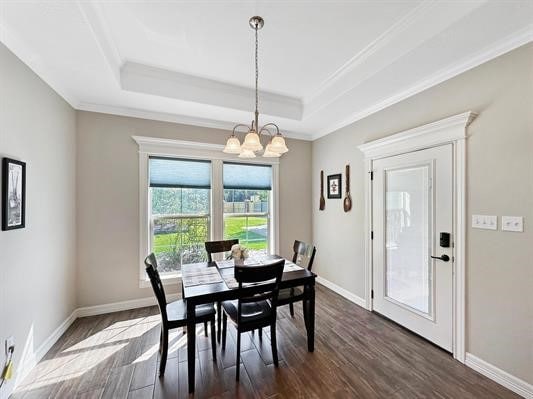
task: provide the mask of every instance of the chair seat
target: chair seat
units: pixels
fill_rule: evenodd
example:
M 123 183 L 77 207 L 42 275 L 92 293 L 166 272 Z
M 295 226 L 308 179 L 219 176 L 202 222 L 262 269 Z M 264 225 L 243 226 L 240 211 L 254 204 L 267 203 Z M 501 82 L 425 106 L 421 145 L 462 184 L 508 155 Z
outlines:
M 291 299 L 297 298 L 303 295 L 303 290 L 297 287 L 293 288 L 289 288 L 281 289 L 279 291 L 278 299 L 278 303 L 281 304 L 291 302 Z
M 245 323 L 258 321 L 269 317 L 272 310 L 270 304 L 265 300 L 255 302 L 247 303 L 242 303 L 241 316 L 241 321 Z M 222 302 L 222 306 L 228 316 L 233 322 L 237 323 L 238 313 L 238 300 L 232 301 L 226 301 Z
M 169 322 L 186 322 L 187 318 L 187 306 L 186 301 L 180 299 L 167 304 L 166 309 Z M 202 322 L 207 320 L 216 314 L 214 306 L 211 302 L 210 304 L 204 304 L 196 306 L 196 318 L 197 322 Z

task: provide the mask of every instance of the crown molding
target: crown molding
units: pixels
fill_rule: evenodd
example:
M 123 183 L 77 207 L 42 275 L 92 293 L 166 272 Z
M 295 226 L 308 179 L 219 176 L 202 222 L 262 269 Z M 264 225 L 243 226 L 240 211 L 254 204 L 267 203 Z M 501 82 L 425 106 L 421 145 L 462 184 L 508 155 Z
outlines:
M 313 98 L 304 98 L 304 119 L 320 113 L 324 109 L 349 94 L 366 81 L 378 75 L 385 69 L 433 37 L 446 29 L 462 18 L 471 13 L 484 3 L 478 2 L 463 3 L 461 7 L 457 7 L 453 13 L 453 17 L 442 20 L 440 15 L 446 12 L 448 7 L 444 2 L 429 1 L 421 3 L 403 18 L 394 27 L 385 33 L 377 43 L 373 43 L 371 50 L 361 58 L 357 58 L 349 67 L 344 69 L 342 74 L 335 79 L 329 80 L 328 84 L 322 88 L 320 95 Z
M 187 116 L 183 115 L 144 110 L 135 108 L 83 102 L 79 102 L 75 108 L 76 110 L 107 114 L 144 119 L 166 122 L 175 123 L 186 125 L 231 131 L 236 123 L 205 118 Z M 282 130 L 282 134 L 287 138 L 308 141 L 312 140 L 311 134 Z
M 420 15 L 420 14 L 433 6 L 434 2 L 422 2 L 410 11 L 403 17 L 395 23 L 379 36 L 351 58 L 343 65 L 335 71 L 318 85 L 311 93 L 304 97 L 304 104 L 310 103 L 316 100 L 328 89 L 352 71 L 358 66 L 364 62 L 387 44 L 397 35 L 402 32 L 414 23 Z
M 311 136 L 313 141 L 360 120 L 417 94 L 489 61 L 533 41 L 533 25 L 524 28 L 502 40 L 497 42 L 464 61 L 443 69 L 434 74 L 428 78 L 422 80 L 408 88 L 349 116 L 349 117 L 318 131 Z
M 335 115 L 334 110 L 335 100 L 340 104 L 347 101 L 346 92 L 340 90 L 334 101 L 329 103 L 329 107 L 318 110 L 315 117 L 323 120 L 327 117 L 331 123 L 324 123 L 323 128 L 318 129 L 314 127 L 305 133 L 291 131 L 283 132 L 286 137 L 303 140 L 315 140 L 441 83 L 523 45 L 533 41 L 533 25 L 529 25 L 524 28 L 433 74 L 403 89 L 364 107 L 359 107 L 350 114 Z M 62 82 L 62 78 L 54 68 L 47 67 L 34 50 L 5 21 L 0 24 L 0 40 L 20 59 L 67 102 L 75 109 L 205 127 L 227 130 L 231 130 L 234 125 L 233 121 L 226 121 L 147 110 L 122 106 L 116 106 L 86 102 L 77 96 L 82 94 L 68 89 Z M 302 126 L 310 126 L 310 110 L 309 98 L 319 101 L 331 90 L 324 89 L 333 86 L 337 87 L 348 74 L 355 73 L 355 69 L 376 56 L 385 47 L 390 46 L 391 42 L 410 29 L 416 21 L 428 14 L 428 10 L 434 13 L 437 2 L 431 1 L 418 5 L 400 20 L 321 83 L 306 100 L 272 93 L 262 94 L 263 97 L 272 94 L 271 101 L 280 112 L 292 112 L 293 117 L 302 122 Z M 93 37 L 111 72 L 117 80 L 117 90 L 121 90 L 120 80 L 123 61 L 109 29 L 109 25 L 99 5 L 95 3 L 76 0 L 74 7 L 78 7 L 88 25 L 87 29 Z M 226 92 L 220 92 L 218 101 L 234 89 L 254 92 L 248 88 L 215 81 L 211 82 L 228 86 Z M 188 80 L 200 79 L 200 83 L 206 79 L 185 75 Z M 216 91 L 210 83 L 205 90 Z M 158 73 L 174 72 L 158 69 Z M 269 115 L 277 115 L 273 112 L 264 112 Z M 248 106 L 250 93 L 246 94 Z M 298 128 L 299 124 L 290 125 Z M 285 97 L 278 102 L 279 97 Z M 189 82 L 192 86 L 196 84 Z

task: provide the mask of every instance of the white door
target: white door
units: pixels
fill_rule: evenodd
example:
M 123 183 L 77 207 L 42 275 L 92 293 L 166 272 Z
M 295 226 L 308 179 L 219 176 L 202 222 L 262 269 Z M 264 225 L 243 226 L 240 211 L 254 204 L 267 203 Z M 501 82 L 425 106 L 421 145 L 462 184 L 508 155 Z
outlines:
M 453 241 L 452 237 L 453 219 L 453 181 L 452 144 L 441 146 L 376 160 L 372 163 L 373 175 L 373 309 L 447 350 L 452 351 L 453 309 Z M 445 243 L 449 236 L 449 244 Z

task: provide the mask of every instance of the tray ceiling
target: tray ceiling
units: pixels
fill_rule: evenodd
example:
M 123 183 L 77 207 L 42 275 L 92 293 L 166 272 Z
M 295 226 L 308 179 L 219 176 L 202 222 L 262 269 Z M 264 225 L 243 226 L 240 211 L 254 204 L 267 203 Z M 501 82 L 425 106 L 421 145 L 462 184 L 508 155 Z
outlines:
M 229 128 L 236 123 L 250 123 L 253 109 L 253 32 L 248 25 L 249 16 L 258 14 L 265 18 L 265 26 L 260 32 L 260 110 L 263 120 L 276 121 L 289 136 L 306 139 L 315 139 L 430 87 L 528 42 L 533 39 L 533 2 L 529 1 L 289 1 L 56 1 L 0 1 L 0 40 L 49 84 L 75 108 L 79 109 L 164 120 L 211 127 Z

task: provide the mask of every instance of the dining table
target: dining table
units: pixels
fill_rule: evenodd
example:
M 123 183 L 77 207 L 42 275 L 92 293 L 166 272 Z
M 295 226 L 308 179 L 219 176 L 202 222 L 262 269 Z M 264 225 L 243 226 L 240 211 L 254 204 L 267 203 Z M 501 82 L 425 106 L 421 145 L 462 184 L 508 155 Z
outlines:
M 238 290 L 238 285 L 234 277 L 234 261 L 214 261 L 182 265 L 182 293 L 187 305 L 187 349 L 188 371 L 188 387 L 189 393 L 193 393 L 195 388 L 195 364 L 196 330 L 195 309 L 197 305 L 237 299 L 241 296 L 246 296 L 247 287 L 243 286 L 242 291 Z M 315 309 L 315 283 L 316 275 L 307 269 L 299 267 L 286 259 L 285 267 L 279 289 L 298 287 L 303 286 L 303 306 L 304 318 L 307 336 L 307 345 L 309 353 L 314 351 Z M 269 255 L 261 258 L 260 263 L 270 263 L 282 258 L 278 255 Z

